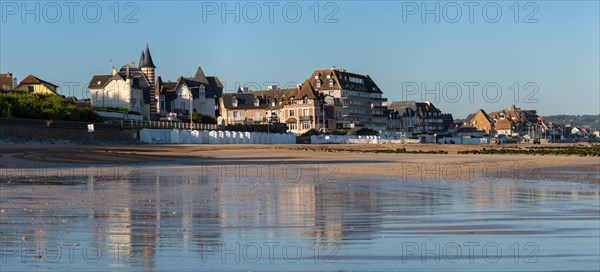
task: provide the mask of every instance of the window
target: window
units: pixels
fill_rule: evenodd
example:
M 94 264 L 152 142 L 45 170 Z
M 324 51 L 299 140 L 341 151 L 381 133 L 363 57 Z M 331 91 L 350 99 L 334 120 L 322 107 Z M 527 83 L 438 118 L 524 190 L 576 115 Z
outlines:
M 309 114 L 309 110 L 307 109 L 303 109 L 303 116 L 308 116 Z
M 295 116 L 295 111 L 293 110 L 289 110 L 289 116 L 291 117 Z
M 234 107 L 238 107 L 238 101 L 235 97 L 232 102 L 232 106 Z
M 335 81 L 331 80 L 329 82 L 329 87 L 333 87 L 334 86 L 334 82 Z
M 34 86 L 28 86 L 28 92 L 34 92 Z
M 296 131 L 296 123 L 289 123 L 288 125 L 290 130 L 294 131 L 295 129 Z
M 160 107 L 161 109 L 165 109 L 165 102 L 166 101 L 162 100 L 160 102 Z
M 232 113 L 232 117 L 235 119 L 239 118 L 238 117 L 238 111 L 233 111 Z
M 254 102 L 254 106 L 257 107 L 258 107 L 260 102 L 258 98 L 255 98 Z
M 321 81 L 317 81 L 316 84 L 317 88 L 320 88 L 321 86 Z
M 306 121 L 303 121 L 302 124 L 302 128 L 303 130 L 307 130 L 310 129 L 310 122 Z

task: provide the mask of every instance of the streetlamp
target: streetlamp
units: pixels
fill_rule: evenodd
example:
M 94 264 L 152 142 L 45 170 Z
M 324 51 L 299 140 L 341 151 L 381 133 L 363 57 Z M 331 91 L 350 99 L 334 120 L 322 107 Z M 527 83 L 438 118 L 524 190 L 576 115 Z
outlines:
M 192 130 L 193 122 L 193 117 L 192 113 L 193 105 L 193 95 L 191 89 L 189 89 L 190 105 L 189 113 L 190 123 L 190 131 Z

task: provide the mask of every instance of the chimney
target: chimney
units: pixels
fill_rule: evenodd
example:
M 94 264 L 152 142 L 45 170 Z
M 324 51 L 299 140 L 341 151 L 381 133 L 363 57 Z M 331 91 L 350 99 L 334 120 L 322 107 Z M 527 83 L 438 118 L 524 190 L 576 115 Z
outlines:
M 114 66 L 112 68 L 112 75 L 114 76 L 117 72 Z
M 130 75 L 130 66 L 128 63 L 126 66 L 126 79 L 130 79 L 131 78 Z
M 135 62 L 133 61 L 130 62 L 130 67 L 136 67 L 135 64 Z

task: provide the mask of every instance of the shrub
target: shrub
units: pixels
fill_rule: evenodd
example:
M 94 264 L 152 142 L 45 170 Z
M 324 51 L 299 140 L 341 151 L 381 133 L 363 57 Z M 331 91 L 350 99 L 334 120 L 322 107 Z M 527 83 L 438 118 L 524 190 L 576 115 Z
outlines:
M 213 117 L 208 115 L 200 114 L 195 112 L 193 113 L 192 114 L 192 118 L 194 123 L 211 124 L 217 124 L 217 122 L 216 118 Z
M 0 118 L 17 118 L 36 119 L 57 120 L 74 121 L 97 122 L 101 122 L 102 118 L 98 115 L 89 107 L 78 107 L 75 103 L 70 100 L 65 99 L 60 96 L 51 94 L 35 94 L 18 91 L 11 92 L 3 91 L 0 94 Z

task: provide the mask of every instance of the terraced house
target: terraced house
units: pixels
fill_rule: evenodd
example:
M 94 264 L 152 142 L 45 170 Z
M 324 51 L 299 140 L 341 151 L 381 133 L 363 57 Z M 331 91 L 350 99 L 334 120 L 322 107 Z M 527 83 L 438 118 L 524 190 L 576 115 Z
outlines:
M 270 86 L 267 90 L 253 91 L 244 90 L 240 88 L 237 93 L 225 93 L 220 100 L 220 105 L 221 113 L 220 124 L 224 125 L 237 124 L 255 124 L 286 123 L 289 131 L 297 134 L 301 134 L 311 129 L 317 129 L 320 111 L 320 105 L 321 101 L 318 94 L 307 79 L 303 84 L 299 85 L 295 88 L 285 89 L 278 89 L 277 86 Z
M 388 114 L 385 113 L 386 108 L 381 105 L 388 99 L 382 97 L 383 93 L 369 75 L 363 75 L 349 72 L 334 67 L 328 70 L 315 70 L 308 80 L 311 85 L 324 98 L 325 115 L 326 119 L 323 128 L 328 129 L 342 129 L 366 127 L 376 129 L 385 129 L 388 123 Z
M 443 113 L 429 101 L 422 102 L 410 101 L 394 101 L 388 106 L 391 110 L 395 111 L 401 123 L 400 127 L 403 137 L 418 139 L 422 139 L 424 143 L 432 141 L 430 136 L 451 136 L 454 132 L 454 126 L 452 114 Z

